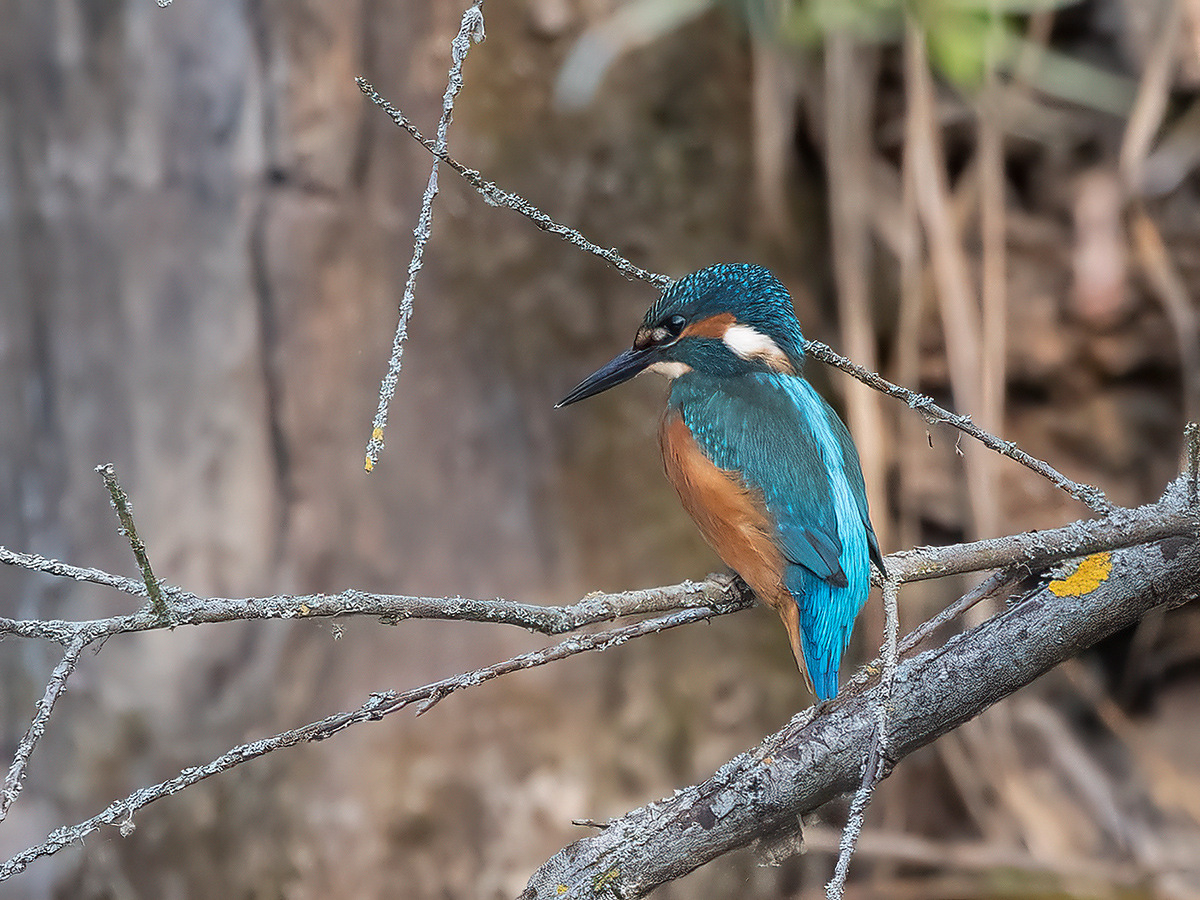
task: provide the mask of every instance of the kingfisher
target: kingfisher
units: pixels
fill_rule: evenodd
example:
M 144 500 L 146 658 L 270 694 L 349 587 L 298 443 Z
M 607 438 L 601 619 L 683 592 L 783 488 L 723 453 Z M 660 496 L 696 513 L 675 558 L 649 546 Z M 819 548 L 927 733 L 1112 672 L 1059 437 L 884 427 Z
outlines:
M 588 377 L 556 405 L 562 407 L 602 392 L 649 370 L 669 379 L 670 389 L 658 436 L 666 475 L 709 546 L 781 617 L 798 667 L 821 702 L 837 694 L 839 666 L 857 616 L 869 594 L 871 562 L 883 573 L 884 564 L 870 518 L 857 449 L 843 421 L 802 375 L 805 342 L 788 291 L 770 271 L 754 264 L 723 264 L 708 267 L 674 282 L 648 310 L 630 348 Z

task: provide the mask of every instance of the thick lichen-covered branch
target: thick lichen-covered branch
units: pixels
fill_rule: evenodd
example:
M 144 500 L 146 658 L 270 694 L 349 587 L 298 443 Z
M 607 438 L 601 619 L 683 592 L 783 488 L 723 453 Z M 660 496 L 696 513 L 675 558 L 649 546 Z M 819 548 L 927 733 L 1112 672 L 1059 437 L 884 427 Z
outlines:
M 546 862 L 532 877 L 521 900 L 551 900 L 591 896 L 592 886 L 602 878 L 613 895 L 632 900 L 761 835 L 797 830 L 800 816 L 859 785 L 878 724 L 877 712 L 885 689 L 876 679 L 873 684 L 852 684 L 817 713 L 807 710 L 756 748 L 732 760 L 703 782 L 613 820 L 603 831 L 569 845 Z M 1073 581 L 1070 575 L 1052 581 L 1011 605 L 1006 611 L 930 650 L 899 663 L 890 692 L 888 750 L 880 764 L 884 775 L 902 758 L 965 722 L 1065 660 L 1135 622 L 1153 608 L 1176 606 L 1197 598 L 1200 588 L 1193 575 L 1200 564 L 1200 546 L 1190 534 L 1111 553 L 1104 576 Z M 1161 505 L 1182 514 L 1186 506 L 1186 487 L 1180 482 Z

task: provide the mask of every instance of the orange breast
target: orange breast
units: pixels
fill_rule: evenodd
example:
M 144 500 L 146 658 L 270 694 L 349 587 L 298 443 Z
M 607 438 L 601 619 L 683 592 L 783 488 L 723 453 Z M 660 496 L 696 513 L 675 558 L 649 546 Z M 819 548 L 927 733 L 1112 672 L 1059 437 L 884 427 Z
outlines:
M 785 560 L 772 539 L 774 525 L 767 513 L 760 492 L 747 486 L 735 475 L 714 465 L 702 451 L 679 414 L 669 410 L 661 423 L 660 442 L 666 473 L 687 512 L 696 523 L 703 536 L 725 563 L 740 575 L 762 600 L 775 609 L 783 621 L 798 664 L 804 670 L 800 640 L 797 604 L 783 583 Z

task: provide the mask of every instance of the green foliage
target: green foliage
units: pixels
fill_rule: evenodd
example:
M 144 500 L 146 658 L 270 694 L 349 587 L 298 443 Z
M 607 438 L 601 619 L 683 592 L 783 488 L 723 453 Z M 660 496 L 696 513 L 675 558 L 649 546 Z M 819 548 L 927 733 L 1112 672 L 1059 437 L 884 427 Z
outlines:
M 630 0 L 609 19 L 582 36 L 565 65 L 559 84 L 560 98 L 575 106 L 588 101 L 608 66 L 625 51 L 652 41 L 716 7 L 726 8 L 761 38 L 799 47 L 818 47 L 828 33 L 849 33 L 868 43 L 891 44 L 902 40 L 907 19 L 924 32 L 932 66 L 944 79 L 967 94 L 979 90 L 991 74 L 1014 75 L 1034 89 L 1057 98 L 1119 115 L 1127 112 L 1135 90 L 1132 80 L 1100 69 L 1048 47 L 1031 45 L 1023 36 L 1030 15 L 1074 5 L 1080 0 Z
M 1033 88 L 1058 98 L 1116 114 L 1125 113 L 1132 101 L 1134 86 L 1130 79 L 1110 73 L 1046 47 L 1032 45 L 1022 35 L 1030 15 L 1076 4 L 1080 0 L 725 0 L 727 4 L 761 36 L 800 46 L 818 46 L 828 33 L 850 33 L 869 43 L 893 43 L 902 39 L 906 17 L 924 32 L 931 64 L 943 78 L 965 92 L 971 93 L 981 88 L 991 72 L 1002 75 L 1017 74 Z

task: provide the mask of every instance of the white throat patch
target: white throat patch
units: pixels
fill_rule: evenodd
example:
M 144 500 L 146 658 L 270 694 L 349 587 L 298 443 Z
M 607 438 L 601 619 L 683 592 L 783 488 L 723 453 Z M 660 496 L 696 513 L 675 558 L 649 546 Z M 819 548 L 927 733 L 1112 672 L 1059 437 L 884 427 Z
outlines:
M 681 362 L 675 361 L 659 361 L 649 366 L 647 370 L 663 376 L 669 380 L 672 380 L 685 374 L 691 371 L 691 367 Z
M 721 338 L 734 354 L 745 360 L 759 360 L 774 370 L 790 374 L 795 374 L 791 361 L 772 338 L 749 325 L 736 323 L 727 327 Z

